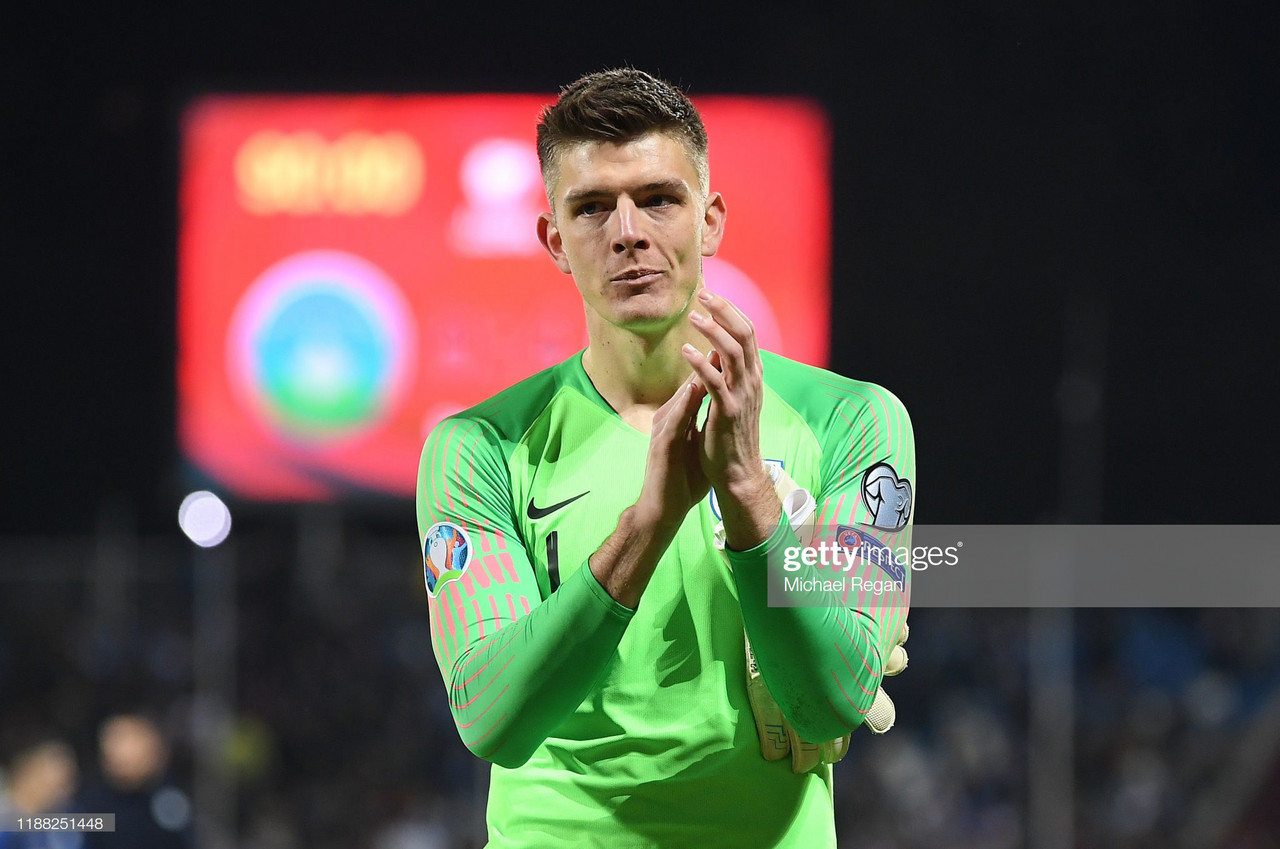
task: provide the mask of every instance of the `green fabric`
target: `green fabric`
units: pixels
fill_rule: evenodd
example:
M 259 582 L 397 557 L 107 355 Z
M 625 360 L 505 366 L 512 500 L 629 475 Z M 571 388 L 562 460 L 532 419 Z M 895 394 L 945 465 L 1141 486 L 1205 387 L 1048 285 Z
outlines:
M 786 527 L 756 550 L 730 554 L 732 565 L 712 546 L 718 520 L 710 496 L 688 515 L 634 612 L 610 600 L 585 564 L 640 492 L 649 438 L 626 425 L 595 392 L 577 356 L 439 424 L 423 446 L 417 502 L 420 543 L 434 524 L 447 522 L 464 530 L 472 547 L 462 575 L 441 581 L 429 595 L 433 645 L 461 738 L 473 752 L 493 763 L 488 814 L 490 847 L 567 845 L 623 847 L 834 847 L 830 766 L 794 776 L 789 761 L 766 762 L 760 752 L 745 685 L 744 626 L 774 697 L 799 733 L 814 741 L 841 735 L 862 722 L 905 607 L 861 610 L 768 608 L 763 567 L 767 549 L 792 539 Z M 792 479 L 815 495 L 822 522 L 867 522 L 861 492 L 864 472 L 878 462 L 889 462 L 901 478 L 915 481 L 910 423 L 899 401 L 883 389 L 764 353 L 766 394 L 761 421 L 763 457 L 781 462 Z M 890 545 L 899 545 L 910 528 L 874 534 Z

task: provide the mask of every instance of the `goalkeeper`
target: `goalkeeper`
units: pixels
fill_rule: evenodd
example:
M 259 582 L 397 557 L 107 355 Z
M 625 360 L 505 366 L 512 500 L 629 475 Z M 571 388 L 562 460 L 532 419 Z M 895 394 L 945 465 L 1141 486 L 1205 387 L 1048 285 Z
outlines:
M 817 524 L 895 547 L 909 543 L 915 466 L 911 424 L 900 402 L 886 390 L 757 350 L 752 323 L 730 303 L 703 288 L 701 257 L 714 255 L 725 231 L 726 201 L 709 189 L 706 136 L 699 114 L 681 92 L 641 71 L 626 69 L 591 74 L 568 86 L 538 124 L 538 148 L 551 211 L 536 221 L 541 244 L 582 295 L 588 331 L 586 350 L 437 425 L 423 448 L 416 499 L 434 648 L 459 733 L 470 750 L 492 764 L 487 816 L 490 847 L 835 847 L 831 768 L 859 724 L 883 731 L 892 721 L 892 706 L 879 688 L 883 674 L 902 668 L 908 588 L 857 604 L 794 608 L 768 606 L 766 562 Z

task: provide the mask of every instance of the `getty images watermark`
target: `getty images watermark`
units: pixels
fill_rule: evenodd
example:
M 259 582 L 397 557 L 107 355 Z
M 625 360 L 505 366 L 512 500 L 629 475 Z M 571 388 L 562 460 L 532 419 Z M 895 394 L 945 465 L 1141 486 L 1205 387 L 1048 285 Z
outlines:
M 1280 607 L 1280 525 L 1220 526 L 1182 525 L 924 525 L 892 530 L 853 524 L 798 528 L 789 545 L 778 545 L 769 555 L 769 605 L 796 607 L 845 606 L 869 609 L 901 605 L 916 608 L 1043 608 L 1162 607 L 1233 608 Z
M 818 529 L 806 544 L 785 546 L 771 554 L 769 565 L 770 581 L 770 604 L 774 606 L 891 606 L 909 604 L 911 573 L 939 567 L 958 565 L 964 544 L 960 539 L 949 545 L 911 545 L 908 531 L 872 533 L 870 529 L 845 525 Z

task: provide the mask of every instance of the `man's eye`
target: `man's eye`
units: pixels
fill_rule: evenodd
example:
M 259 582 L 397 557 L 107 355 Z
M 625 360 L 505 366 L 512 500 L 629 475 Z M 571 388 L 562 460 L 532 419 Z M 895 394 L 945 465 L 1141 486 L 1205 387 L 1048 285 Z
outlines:
M 590 216 L 600 211 L 601 205 L 596 202 L 589 202 L 581 205 L 578 209 L 578 214 Z
M 657 195 L 650 198 L 647 202 L 647 206 L 654 206 L 658 207 L 672 205 L 675 201 L 674 197 L 663 195 Z

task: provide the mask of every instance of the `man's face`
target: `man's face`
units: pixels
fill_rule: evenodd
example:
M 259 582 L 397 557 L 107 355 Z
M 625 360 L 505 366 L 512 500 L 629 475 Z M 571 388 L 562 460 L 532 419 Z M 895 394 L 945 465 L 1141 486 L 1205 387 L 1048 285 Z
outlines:
M 683 315 L 701 280 L 701 257 L 714 255 L 723 233 L 724 205 L 718 193 L 702 198 L 696 169 L 682 144 L 668 134 L 654 132 L 625 143 L 585 142 L 566 149 L 561 156 L 552 196 L 554 215 L 543 214 L 538 226 L 540 239 L 561 271 L 572 274 L 586 306 L 589 331 L 601 327 L 600 322 L 638 333 L 660 333 Z

